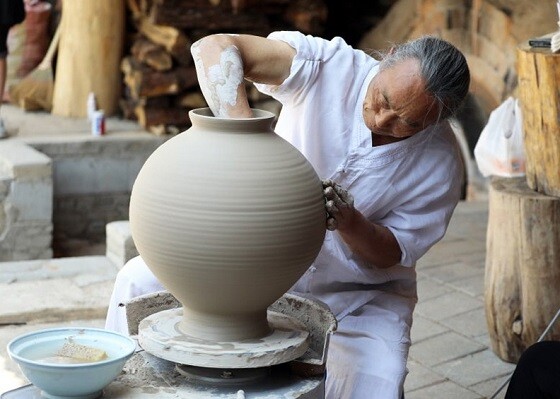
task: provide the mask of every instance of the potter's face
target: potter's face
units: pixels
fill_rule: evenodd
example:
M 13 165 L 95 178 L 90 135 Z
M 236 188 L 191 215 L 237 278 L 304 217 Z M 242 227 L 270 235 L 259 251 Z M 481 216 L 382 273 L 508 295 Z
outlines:
M 439 111 L 437 104 L 432 96 L 426 92 L 424 83 L 419 72 L 419 62 L 414 59 L 407 59 L 378 73 L 372 80 L 369 86 L 363 106 L 363 116 L 366 126 L 375 134 L 397 138 L 404 138 L 409 137 L 422 130 L 437 120 Z

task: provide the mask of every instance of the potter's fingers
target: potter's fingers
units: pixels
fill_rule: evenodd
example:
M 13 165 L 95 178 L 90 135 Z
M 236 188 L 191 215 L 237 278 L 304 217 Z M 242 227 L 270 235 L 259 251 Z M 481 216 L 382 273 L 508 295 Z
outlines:
M 335 193 L 328 201 L 333 203 L 337 212 L 341 209 L 350 207 L 349 206 L 349 204 L 348 204 L 344 201 L 343 201 L 341 197 Z
M 338 224 L 335 218 L 330 217 L 328 218 L 327 219 L 327 230 L 332 231 L 336 230 L 338 225 Z
M 354 199 L 352 195 L 345 189 L 343 189 L 340 185 L 336 184 L 334 187 L 334 190 L 339 198 L 345 203 L 351 206 L 353 205 Z
M 336 193 L 334 189 L 334 188 L 329 186 L 329 187 L 324 188 L 323 193 L 323 194 L 327 201 L 328 200 L 332 200 L 336 197 Z
M 324 179 L 323 178 L 322 183 L 323 188 L 332 187 L 334 183 L 331 179 Z
M 335 203 L 335 201 L 331 200 L 327 201 L 326 201 L 325 205 L 327 212 L 331 215 L 335 214 L 339 212 L 339 210 Z

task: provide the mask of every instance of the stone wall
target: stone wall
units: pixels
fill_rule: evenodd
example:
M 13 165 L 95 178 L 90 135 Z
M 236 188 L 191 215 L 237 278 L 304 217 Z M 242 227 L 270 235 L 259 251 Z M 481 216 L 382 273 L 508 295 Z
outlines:
M 149 155 L 168 138 L 146 134 L 137 135 L 113 136 L 109 135 L 100 140 L 92 137 L 69 138 L 64 141 L 50 139 L 45 141 L 30 143 L 35 149 L 46 155 L 52 160 L 53 170 L 52 176 L 53 184 L 53 245 L 56 250 L 69 240 L 83 240 L 89 242 L 99 243 L 105 241 L 105 225 L 111 221 L 128 219 L 128 208 L 131 189 L 138 172 Z
M 68 255 L 61 249 L 70 242 L 104 243 L 106 236 L 106 224 L 116 220 L 127 220 L 130 195 L 133 183 L 141 167 L 150 154 L 169 137 L 156 136 L 142 132 L 117 135 L 109 135 L 102 138 L 80 135 L 64 137 L 48 137 L 23 140 L 12 139 L 0 142 L 0 261 L 45 259 Z
M 0 146 L 0 261 L 40 259 L 47 259 L 52 257 L 51 241 L 53 228 L 52 223 L 53 196 L 52 165 L 50 158 L 23 143 L 15 141 L 9 141 Z

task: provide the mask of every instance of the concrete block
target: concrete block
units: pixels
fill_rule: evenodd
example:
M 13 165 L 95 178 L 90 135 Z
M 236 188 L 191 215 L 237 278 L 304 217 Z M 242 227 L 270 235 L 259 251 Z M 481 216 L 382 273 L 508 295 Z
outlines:
M 19 210 L 19 214 L 18 221 L 51 221 L 53 209 L 53 186 L 50 177 L 41 179 L 14 179 L 11 184 L 10 191 L 5 200 L 10 203 Z
M 106 255 L 118 268 L 122 268 L 127 261 L 136 256 L 138 256 L 138 252 L 134 243 L 130 230 L 130 225 L 128 220 L 124 221 L 117 221 L 106 224 Z
M 12 177 L 18 179 L 26 179 L 49 178 L 52 174 L 51 159 L 45 155 L 26 144 L 19 141 L 11 140 L 0 143 L 0 175 Z

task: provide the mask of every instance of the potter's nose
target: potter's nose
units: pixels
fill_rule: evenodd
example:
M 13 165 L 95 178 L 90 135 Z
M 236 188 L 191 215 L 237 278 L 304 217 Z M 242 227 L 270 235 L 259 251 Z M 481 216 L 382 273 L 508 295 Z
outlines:
M 392 110 L 382 109 L 375 115 L 375 122 L 377 127 L 380 128 L 385 128 L 390 126 L 395 117 L 395 115 Z

